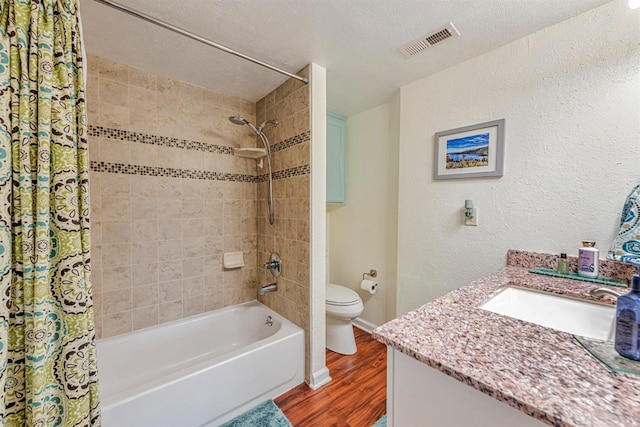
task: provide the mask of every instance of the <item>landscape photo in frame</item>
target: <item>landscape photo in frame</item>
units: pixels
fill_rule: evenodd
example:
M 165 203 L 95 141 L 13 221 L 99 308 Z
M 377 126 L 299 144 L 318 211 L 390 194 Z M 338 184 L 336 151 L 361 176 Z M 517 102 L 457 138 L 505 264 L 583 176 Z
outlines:
M 435 134 L 435 146 L 434 179 L 446 179 L 484 177 L 501 177 L 503 172 L 504 119 L 492 121 L 439 132 Z

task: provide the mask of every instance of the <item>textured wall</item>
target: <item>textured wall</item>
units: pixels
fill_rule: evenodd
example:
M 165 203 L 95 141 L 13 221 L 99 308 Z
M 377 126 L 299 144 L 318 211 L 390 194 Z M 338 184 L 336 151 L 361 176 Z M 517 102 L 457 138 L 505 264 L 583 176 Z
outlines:
M 640 122 L 640 12 L 627 9 L 625 2 L 613 2 L 405 87 L 401 90 L 400 165 L 398 279 L 398 312 L 402 313 L 505 265 L 507 249 L 514 248 L 537 251 L 575 254 L 583 239 L 597 240 L 601 252 L 606 252 L 615 234 L 625 196 L 638 181 Z M 505 173 L 501 179 L 479 179 L 432 181 L 434 132 L 501 118 L 506 118 Z M 462 227 L 461 217 L 465 199 L 473 199 L 479 209 L 479 227 Z
M 232 156 L 231 146 L 254 146 L 255 137 L 248 128 L 231 124 L 226 117 L 240 115 L 255 122 L 255 104 L 211 92 L 198 87 L 96 57 L 89 57 L 88 93 L 91 170 L 92 224 L 92 269 L 96 322 L 99 337 L 111 336 L 254 299 L 256 295 L 257 274 L 256 175 L 255 161 Z M 222 253 L 243 250 L 246 267 L 228 271 L 222 268 Z
M 273 189 L 274 213 L 275 220 L 273 226 L 268 222 L 266 201 L 268 192 L 267 168 L 259 169 L 257 225 L 258 235 L 257 247 L 259 266 L 268 261 L 271 253 L 276 251 L 281 256 L 283 267 L 281 276 L 275 280 L 269 271 L 266 278 L 263 271 L 258 271 L 257 279 L 260 286 L 277 282 L 279 291 L 266 294 L 258 299 L 305 330 L 307 375 L 309 371 L 310 310 L 309 306 L 310 290 L 310 155 L 309 86 L 293 79 L 289 79 L 256 103 L 256 116 L 258 124 L 274 118 L 280 122 L 277 127 L 266 126 L 265 131 L 272 147 Z M 308 67 L 297 74 L 308 77 Z

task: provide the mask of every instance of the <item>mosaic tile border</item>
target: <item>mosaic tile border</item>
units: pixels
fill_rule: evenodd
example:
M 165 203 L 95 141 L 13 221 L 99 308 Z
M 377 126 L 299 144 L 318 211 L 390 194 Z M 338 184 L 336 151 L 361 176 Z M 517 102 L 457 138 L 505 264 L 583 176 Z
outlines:
M 276 180 L 289 178 L 297 176 L 310 175 L 310 165 L 304 165 L 291 168 L 273 172 L 273 179 Z M 263 174 L 256 177 L 256 182 L 266 182 L 268 179 L 268 174 Z
M 221 154 L 233 155 L 233 147 L 223 146 L 196 141 L 182 139 L 155 135 L 112 128 L 108 128 L 100 126 L 96 126 L 88 125 L 88 132 L 89 136 L 111 139 L 115 139 L 146 144 L 180 148 L 190 150 L 196 150 Z
M 164 177 L 196 179 L 256 183 L 256 177 L 251 175 L 226 173 L 209 171 L 196 170 L 162 167 L 144 166 L 119 163 L 113 163 L 92 161 L 90 164 L 92 170 L 90 171 L 121 174 Z
M 293 137 L 287 139 L 279 143 L 275 144 L 271 147 L 271 152 L 276 152 L 299 144 L 305 142 L 310 141 L 310 130 L 305 132 L 297 135 Z
M 132 142 L 185 149 L 190 150 L 196 150 L 220 154 L 233 155 L 233 147 L 210 144 L 198 141 L 188 140 L 177 138 L 161 136 L 106 127 L 89 125 L 88 128 L 88 136 L 121 140 Z M 280 151 L 310 140 L 310 130 L 271 146 L 272 152 Z
M 149 176 L 210 180 L 253 183 L 264 182 L 267 180 L 267 174 L 258 176 L 198 170 L 183 169 L 175 168 L 132 165 L 128 164 L 91 161 L 90 163 L 91 171 L 96 172 Z M 273 172 L 273 179 L 275 180 L 310 174 L 310 165 L 306 165 Z

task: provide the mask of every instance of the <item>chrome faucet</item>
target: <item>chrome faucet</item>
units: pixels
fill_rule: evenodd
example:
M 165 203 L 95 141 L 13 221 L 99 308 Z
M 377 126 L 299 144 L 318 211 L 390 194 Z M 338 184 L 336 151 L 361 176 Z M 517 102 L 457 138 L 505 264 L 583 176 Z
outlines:
M 602 287 L 598 287 L 600 288 L 595 288 L 590 291 L 590 296 L 593 298 L 601 298 L 606 295 L 611 296 L 615 298 L 618 298 L 621 294 L 618 293 L 610 289 Z
M 282 261 L 278 253 L 275 252 L 271 254 L 269 261 L 263 264 L 265 277 L 266 280 L 267 274 L 267 270 L 270 270 L 273 276 L 277 278 L 282 274 Z
M 263 286 L 259 289 L 258 294 L 262 296 L 263 295 L 268 292 L 272 292 L 277 291 L 278 288 L 277 283 L 273 283 L 265 286 Z

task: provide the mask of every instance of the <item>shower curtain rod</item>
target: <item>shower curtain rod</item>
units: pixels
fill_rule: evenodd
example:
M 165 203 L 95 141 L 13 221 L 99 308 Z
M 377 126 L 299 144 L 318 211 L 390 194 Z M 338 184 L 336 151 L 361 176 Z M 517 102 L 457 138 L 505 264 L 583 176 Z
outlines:
M 310 83 L 308 79 L 286 71 L 239 52 L 227 47 L 195 34 L 166 22 L 152 17 L 136 10 L 110 0 L 93 0 L 97 2 L 133 16 L 195 40 L 207 45 L 244 59 L 264 67 L 288 76 L 306 84 Z

